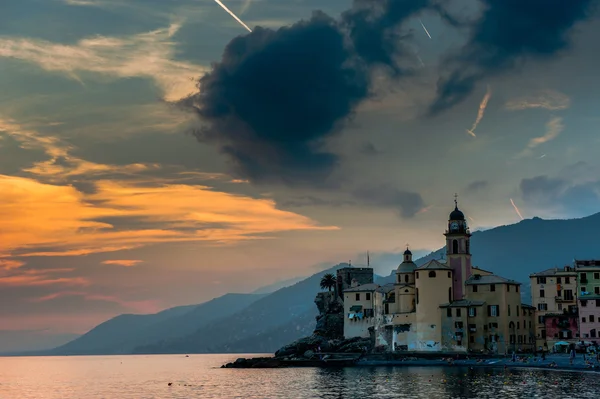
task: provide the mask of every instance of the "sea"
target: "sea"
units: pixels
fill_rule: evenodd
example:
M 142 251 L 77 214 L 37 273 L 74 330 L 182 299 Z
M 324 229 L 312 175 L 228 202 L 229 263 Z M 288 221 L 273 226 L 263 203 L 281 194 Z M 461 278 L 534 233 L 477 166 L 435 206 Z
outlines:
M 288 399 L 307 398 L 339 399 L 344 398 L 560 398 L 598 398 L 600 390 L 600 374 L 592 372 L 562 372 L 551 370 L 519 369 L 495 369 L 447 367 L 362 367 L 331 369 L 307 368 L 265 369 L 221 369 L 221 365 L 239 358 L 258 355 L 156 355 L 122 356 L 15 357 L 0 358 L 0 399 L 124 399 L 177 398 L 181 399 L 202 398 L 284 398 Z

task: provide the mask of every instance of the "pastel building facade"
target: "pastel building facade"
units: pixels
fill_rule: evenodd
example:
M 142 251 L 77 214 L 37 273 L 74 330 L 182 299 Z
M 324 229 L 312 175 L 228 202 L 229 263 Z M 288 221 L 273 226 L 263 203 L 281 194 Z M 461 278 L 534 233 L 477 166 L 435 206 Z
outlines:
M 414 262 L 409 248 L 403 253 L 403 262 L 397 267 L 395 284 L 382 287 L 369 283 L 363 289 L 370 294 L 370 298 L 382 304 L 369 304 L 375 312 L 359 329 L 353 311 L 366 307 L 366 297 L 360 296 L 361 284 L 344 290 L 344 300 L 346 315 L 344 321 L 344 330 L 346 338 L 357 336 L 367 337 L 367 332 L 374 339 L 375 345 L 389 351 L 447 352 L 487 351 L 505 353 L 511 350 L 532 349 L 535 344 L 534 324 L 535 310 L 531 307 L 520 302 L 520 283 L 500 277 L 472 265 L 470 240 L 471 236 L 465 217 L 455 203 L 455 209 L 450 214 L 446 231 L 446 255 L 444 260 L 432 259 L 418 267 Z
M 577 272 L 578 290 L 579 295 L 578 299 L 580 339 L 584 341 L 588 340 L 593 341 L 600 336 L 600 260 L 575 260 L 575 268 Z
M 566 266 L 548 269 L 538 273 L 530 274 L 532 305 L 537 309 L 537 316 L 535 320 L 535 328 L 536 346 L 552 347 L 557 342 L 562 341 L 575 343 L 579 337 L 578 324 L 579 326 L 577 295 L 577 273 L 574 267 Z

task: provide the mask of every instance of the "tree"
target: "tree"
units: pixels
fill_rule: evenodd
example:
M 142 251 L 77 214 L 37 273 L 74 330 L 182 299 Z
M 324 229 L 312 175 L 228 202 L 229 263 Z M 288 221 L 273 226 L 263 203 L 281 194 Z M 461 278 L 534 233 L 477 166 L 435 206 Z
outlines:
M 323 289 L 328 289 L 328 291 L 332 291 L 330 290 L 335 286 L 336 282 L 336 280 L 333 274 L 329 273 L 323 276 L 320 282 L 320 288 Z

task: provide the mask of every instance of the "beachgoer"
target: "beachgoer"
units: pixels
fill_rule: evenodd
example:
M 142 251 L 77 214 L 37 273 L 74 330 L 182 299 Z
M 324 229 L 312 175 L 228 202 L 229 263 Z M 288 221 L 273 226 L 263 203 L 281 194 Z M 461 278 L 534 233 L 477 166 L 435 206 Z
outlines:
M 576 349 L 572 348 L 570 354 L 570 364 L 572 365 L 575 358 L 575 350 Z

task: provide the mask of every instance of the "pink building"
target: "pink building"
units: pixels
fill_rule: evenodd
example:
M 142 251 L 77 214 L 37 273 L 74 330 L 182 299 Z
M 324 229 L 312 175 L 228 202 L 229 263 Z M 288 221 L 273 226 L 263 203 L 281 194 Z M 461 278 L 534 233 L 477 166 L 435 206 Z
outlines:
M 600 295 L 590 295 L 580 298 L 579 316 L 580 326 L 580 336 L 582 340 L 600 338 Z

